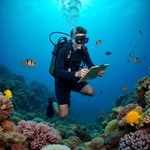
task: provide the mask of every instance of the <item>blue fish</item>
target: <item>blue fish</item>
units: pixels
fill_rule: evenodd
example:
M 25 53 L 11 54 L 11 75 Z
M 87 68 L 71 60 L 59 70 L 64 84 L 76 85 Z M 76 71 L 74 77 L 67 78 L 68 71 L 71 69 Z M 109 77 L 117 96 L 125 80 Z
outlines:
M 108 55 L 112 54 L 112 53 L 108 51 L 104 54 Z

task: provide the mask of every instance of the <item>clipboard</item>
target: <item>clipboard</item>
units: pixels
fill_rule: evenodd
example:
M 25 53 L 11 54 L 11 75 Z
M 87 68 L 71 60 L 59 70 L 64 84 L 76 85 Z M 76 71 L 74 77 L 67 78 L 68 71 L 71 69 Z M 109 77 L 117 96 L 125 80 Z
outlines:
M 109 65 L 110 64 L 101 64 L 103 65 L 95 66 L 91 67 L 87 74 L 78 81 L 78 83 L 88 80 L 90 80 L 96 78 L 99 71 L 101 70 L 105 70 Z

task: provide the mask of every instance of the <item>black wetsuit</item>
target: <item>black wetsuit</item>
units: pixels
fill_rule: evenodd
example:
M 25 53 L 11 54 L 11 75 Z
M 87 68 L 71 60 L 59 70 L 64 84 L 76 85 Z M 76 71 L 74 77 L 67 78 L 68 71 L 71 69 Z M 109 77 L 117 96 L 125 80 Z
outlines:
M 80 79 L 79 77 L 75 77 L 75 72 L 79 71 L 80 67 L 83 61 L 87 66 L 89 68 L 90 68 L 94 65 L 91 60 L 88 51 L 84 52 L 83 52 L 80 50 L 78 50 L 74 51 L 73 48 L 71 48 L 65 47 L 61 49 L 57 57 L 56 63 L 55 74 L 56 78 L 55 79 L 55 90 L 57 101 L 59 105 L 67 104 L 70 105 L 70 93 L 71 91 L 80 92 L 82 88 L 88 84 L 89 83 L 85 82 L 78 83 L 76 82 Z M 71 49 L 71 58 L 70 58 L 67 60 L 66 60 L 69 54 L 69 53 Z M 71 69 L 68 69 L 69 68 Z

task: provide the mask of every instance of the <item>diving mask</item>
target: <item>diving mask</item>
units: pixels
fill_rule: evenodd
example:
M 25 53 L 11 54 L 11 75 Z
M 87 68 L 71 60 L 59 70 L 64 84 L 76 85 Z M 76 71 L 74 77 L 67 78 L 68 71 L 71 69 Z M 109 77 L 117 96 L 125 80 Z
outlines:
M 84 36 L 78 36 L 76 37 L 75 38 L 75 42 L 78 44 L 83 44 L 88 43 L 89 40 L 90 39 Z

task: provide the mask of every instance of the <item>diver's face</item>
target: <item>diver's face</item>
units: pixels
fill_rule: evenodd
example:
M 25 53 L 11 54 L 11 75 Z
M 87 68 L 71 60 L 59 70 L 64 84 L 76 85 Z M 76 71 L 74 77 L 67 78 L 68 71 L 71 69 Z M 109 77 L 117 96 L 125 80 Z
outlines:
M 81 41 L 82 40 L 78 40 L 80 44 L 77 43 L 75 39 L 79 37 L 83 37 L 81 36 L 85 37 L 86 35 L 83 33 L 77 33 L 72 39 L 73 44 L 78 48 L 80 48 L 85 44 L 80 43 Z

